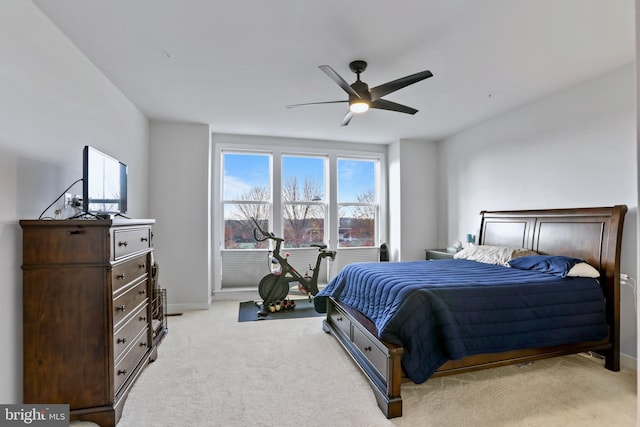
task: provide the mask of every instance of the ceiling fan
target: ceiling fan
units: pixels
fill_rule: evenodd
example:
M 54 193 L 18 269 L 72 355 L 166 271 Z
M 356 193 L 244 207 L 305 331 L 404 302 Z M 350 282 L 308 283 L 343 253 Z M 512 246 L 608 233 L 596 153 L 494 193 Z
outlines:
M 354 115 L 365 112 L 370 108 L 380 109 L 394 111 L 413 115 L 419 111 L 407 106 L 383 99 L 383 96 L 420 81 L 433 76 L 429 70 L 423 71 L 388 82 L 370 89 L 366 83 L 360 80 L 360 75 L 367 67 L 367 62 L 360 60 L 356 60 L 349 64 L 351 71 L 357 74 L 357 79 L 353 84 L 349 85 L 337 72 L 327 65 L 322 65 L 318 67 L 345 91 L 349 95 L 348 100 L 318 102 L 288 105 L 285 107 L 290 108 L 309 105 L 341 103 L 349 103 L 349 109 L 344 118 L 341 125 L 344 126 L 348 125 Z

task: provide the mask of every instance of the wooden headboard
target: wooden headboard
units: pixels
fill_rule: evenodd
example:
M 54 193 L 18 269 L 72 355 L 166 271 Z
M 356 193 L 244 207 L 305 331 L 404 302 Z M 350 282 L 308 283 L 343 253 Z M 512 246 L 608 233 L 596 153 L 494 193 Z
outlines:
M 615 352 L 619 354 L 620 302 L 620 254 L 624 217 L 627 211 L 627 205 L 618 205 L 610 207 L 511 211 L 481 211 L 481 221 L 478 244 L 485 245 L 520 247 L 531 249 L 541 254 L 570 256 L 583 259 L 601 272 L 601 285 L 607 301 L 607 317 L 611 330 L 610 336 Z

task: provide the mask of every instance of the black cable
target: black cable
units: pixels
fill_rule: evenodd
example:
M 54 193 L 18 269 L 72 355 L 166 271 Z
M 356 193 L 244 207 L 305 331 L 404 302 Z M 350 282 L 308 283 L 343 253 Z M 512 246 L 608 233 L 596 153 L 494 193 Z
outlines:
M 57 198 L 48 206 L 43 210 L 38 219 L 42 219 L 45 212 L 49 209 L 59 200 L 64 196 L 69 189 L 79 182 L 83 181 L 82 177 L 71 184 L 68 188 L 63 191 L 61 195 Z

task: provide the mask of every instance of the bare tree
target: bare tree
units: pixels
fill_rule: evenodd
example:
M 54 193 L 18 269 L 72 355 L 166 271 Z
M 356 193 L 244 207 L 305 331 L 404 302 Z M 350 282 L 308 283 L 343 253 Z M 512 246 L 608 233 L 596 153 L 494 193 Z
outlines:
M 297 202 L 315 202 L 321 194 L 322 189 L 319 183 L 309 180 L 306 177 L 301 189 L 297 177 L 293 177 L 287 177 L 283 191 L 283 215 L 288 225 L 287 229 L 289 232 L 286 237 L 288 241 L 288 246 L 299 247 L 306 241 L 315 241 L 312 230 L 324 229 L 324 214 L 320 206 L 315 204 L 303 203 Z
M 325 214 L 322 205 L 315 203 L 323 196 L 322 186 L 318 183 L 305 178 L 301 186 L 296 176 L 286 177 L 282 191 L 284 228 L 285 228 L 285 244 L 289 247 L 299 247 L 306 246 L 310 243 L 320 243 L 324 240 Z M 376 214 L 375 193 L 370 189 L 355 196 L 357 204 L 340 207 L 340 219 L 346 216 L 351 226 L 363 233 L 373 226 Z M 251 218 L 255 218 L 263 229 L 268 230 L 269 210 L 269 203 L 238 203 L 232 215 L 235 224 L 233 232 L 239 232 L 244 236 L 252 236 L 254 225 Z M 251 188 L 240 197 L 239 201 L 256 202 L 268 202 L 270 198 L 269 189 L 264 186 L 256 186 Z M 372 234 L 368 230 L 365 234 Z
M 237 221 L 237 225 L 243 233 L 252 235 L 255 226 L 251 218 L 255 218 L 262 228 L 266 230 L 268 226 L 269 212 L 269 204 L 265 203 L 239 203 L 235 205 L 236 209 L 231 215 L 233 220 Z M 255 202 L 269 202 L 270 194 L 268 187 L 264 186 L 256 186 L 251 188 L 246 192 L 240 196 L 240 201 Z
M 374 191 L 370 190 L 366 190 L 356 196 L 354 202 L 347 202 L 339 207 L 339 232 L 340 246 L 372 246 L 374 243 L 375 229 L 375 221 L 377 209 L 376 199 Z
M 366 203 L 369 205 L 355 205 L 352 210 L 354 218 L 362 220 L 373 219 L 375 216 L 375 194 L 371 189 L 357 195 L 355 200 L 359 203 Z

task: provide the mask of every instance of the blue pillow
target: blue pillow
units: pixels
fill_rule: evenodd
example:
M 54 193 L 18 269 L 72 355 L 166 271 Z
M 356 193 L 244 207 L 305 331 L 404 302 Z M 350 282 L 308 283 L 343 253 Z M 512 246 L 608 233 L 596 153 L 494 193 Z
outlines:
M 585 260 L 564 256 L 563 256 L 530 255 L 511 259 L 508 263 L 510 267 L 525 270 L 533 270 L 556 275 L 562 277 L 566 277 L 567 274 L 575 264 L 583 262 Z

